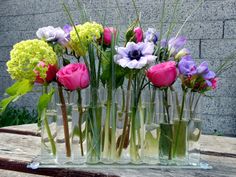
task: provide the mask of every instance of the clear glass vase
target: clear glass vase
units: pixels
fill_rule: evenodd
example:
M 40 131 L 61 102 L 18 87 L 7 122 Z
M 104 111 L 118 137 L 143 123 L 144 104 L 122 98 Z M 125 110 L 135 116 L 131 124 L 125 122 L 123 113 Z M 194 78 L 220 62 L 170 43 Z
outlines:
M 56 134 L 57 136 L 56 124 L 57 118 L 56 105 L 54 97 L 53 96 L 50 102 L 47 107 L 48 108 L 43 109 L 41 116 L 40 114 L 41 132 L 41 151 L 40 160 L 41 164 L 55 164 L 56 154 Z M 46 94 L 54 87 L 50 86 L 42 86 L 43 92 L 43 94 Z
M 64 164 L 72 162 L 71 140 L 72 130 L 70 127 L 72 127 L 72 112 L 73 104 L 68 97 L 70 97 L 70 95 L 66 95 L 67 99 L 66 97 L 65 101 L 66 99 L 65 104 L 64 106 L 61 102 L 57 103 L 57 136 L 56 140 L 57 152 L 57 163 L 62 164 Z
M 173 154 L 174 146 L 174 126 L 173 122 L 175 110 L 175 106 L 172 93 L 169 88 L 167 89 L 168 88 L 161 90 L 158 91 L 158 112 L 160 120 L 159 122 L 160 126 L 160 136 L 159 149 L 160 161 L 162 164 L 166 164 L 173 163 L 173 158 L 174 158 Z
M 189 150 L 188 148 L 189 158 L 189 164 L 192 165 L 198 166 L 200 163 L 200 145 L 199 140 L 201 136 L 202 130 L 201 110 L 201 104 L 202 94 L 201 94 L 197 92 L 189 92 L 188 95 L 187 100 L 187 104 L 188 106 L 186 107 L 189 119 L 188 120 L 188 130 L 187 135 Z
M 157 113 L 157 102 L 158 97 L 156 88 L 145 88 L 142 93 L 141 98 L 139 109 L 140 115 L 141 138 L 141 158 L 143 163 L 148 164 L 155 164 L 159 163 L 159 151 L 160 131 L 159 120 L 159 116 Z

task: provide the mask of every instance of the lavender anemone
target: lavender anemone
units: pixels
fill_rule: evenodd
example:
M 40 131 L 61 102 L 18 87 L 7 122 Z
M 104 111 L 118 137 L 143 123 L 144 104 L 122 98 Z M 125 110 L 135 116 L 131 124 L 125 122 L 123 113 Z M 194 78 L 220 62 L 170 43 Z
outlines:
M 149 42 L 144 43 L 144 42 L 137 43 L 137 44 L 133 42 L 128 42 L 126 46 L 127 47 L 119 47 L 115 50 L 117 50 L 117 55 L 114 56 L 114 61 L 119 65 L 124 68 L 128 67 L 130 69 L 140 69 L 151 63 L 155 61 L 156 57 L 156 56 L 153 55 L 154 49 L 154 44 Z

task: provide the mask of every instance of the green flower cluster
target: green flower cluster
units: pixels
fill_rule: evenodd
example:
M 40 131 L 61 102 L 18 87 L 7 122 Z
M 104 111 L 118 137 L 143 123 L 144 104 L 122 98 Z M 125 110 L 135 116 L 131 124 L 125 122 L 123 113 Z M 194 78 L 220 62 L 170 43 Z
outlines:
M 85 56 L 87 52 L 89 44 L 93 41 L 96 40 L 100 39 L 103 32 L 103 26 L 95 22 L 87 22 L 81 25 L 77 25 L 70 33 L 70 45 L 74 51 L 75 51 L 78 56 Z M 78 36 L 77 34 L 78 32 Z
M 10 53 L 10 61 L 7 62 L 7 67 L 8 67 L 7 71 L 10 73 L 12 79 L 19 80 L 26 79 L 32 81 L 34 81 L 36 76 L 35 71 L 36 68 L 40 61 L 43 61 L 46 65 L 50 64 L 53 65 L 57 64 L 57 58 L 55 52 L 54 52 L 52 47 L 51 47 L 45 42 L 41 40 L 35 39 L 34 40 L 30 40 L 22 41 L 14 45 L 13 48 Z M 45 73 L 39 73 L 43 76 L 46 76 L 46 72 L 45 68 L 44 70 L 40 71 Z

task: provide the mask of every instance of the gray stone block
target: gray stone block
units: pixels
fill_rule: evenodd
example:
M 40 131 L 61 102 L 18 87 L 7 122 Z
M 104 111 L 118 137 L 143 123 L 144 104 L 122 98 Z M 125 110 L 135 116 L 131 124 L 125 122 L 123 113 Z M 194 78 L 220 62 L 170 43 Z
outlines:
M 0 62 L 0 71 L 1 71 L 0 75 L 3 76 L 9 76 L 8 72 L 7 71 L 7 67 L 5 62 Z
M 236 36 L 236 20 L 227 20 L 226 22 L 225 20 L 224 31 L 224 38 L 228 38 L 232 39 L 233 37 L 235 40 Z
M 32 39 L 36 38 L 35 31 L 8 31 L 10 32 L 5 32 L 1 33 L 0 38 L 1 44 L 0 42 L 0 47 L 10 47 L 16 43 L 21 41 L 23 40 Z
M 32 30 L 34 27 L 34 16 L 32 15 L 24 15 L 22 16 L 8 16 L 0 17 L 0 30 L 1 32 L 12 31 L 25 31 Z
M 236 99 L 235 97 L 220 97 L 208 98 L 206 96 L 202 102 L 202 106 L 201 109 L 203 114 L 213 114 L 218 116 L 227 115 L 235 115 Z
M 48 26 L 52 26 L 56 27 L 60 26 L 63 27 L 64 25 L 69 23 L 69 19 L 68 18 L 64 13 L 65 12 L 57 12 L 53 13 L 39 14 L 35 15 L 34 21 L 35 19 L 35 25 L 34 27 L 35 33 L 37 29 L 43 27 Z
M 17 0 L 1 0 L 0 3 L 0 16 L 15 16 L 29 14 L 33 14 L 35 11 L 35 0 L 25 0 L 21 1 Z
M 216 40 L 202 40 L 201 45 L 201 58 L 210 59 L 220 59 L 224 60 L 225 58 L 229 56 L 233 53 L 235 53 L 236 45 L 236 39 L 218 39 Z
M 227 0 L 223 1 L 207 1 L 203 4 L 202 11 L 202 20 L 222 20 L 234 18 L 236 17 L 236 1 L 234 0 Z
M 4 62 L 3 61 L 5 62 L 9 60 L 10 56 L 10 52 L 12 48 L 13 47 L 0 47 L 0 62 Z
M 226 136 L 227 135 L 236 135 L 236 117 L 235 115 L 227 116 L 221 116 L 205 114 L 203 116 L 202 114 L 203 128 L 203 132 L 209 134 L 217 134 Z

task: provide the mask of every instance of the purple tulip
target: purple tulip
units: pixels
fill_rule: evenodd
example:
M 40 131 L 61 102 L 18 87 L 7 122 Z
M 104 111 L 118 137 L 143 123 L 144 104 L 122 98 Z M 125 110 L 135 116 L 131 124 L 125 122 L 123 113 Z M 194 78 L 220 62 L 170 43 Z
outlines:
M 67 24 L 63 27 L 64 33 L 65 31 L 66 37 L 69 41 L 70 39 L 70 33 L 72 30 L 73 29 L 72 26 L 71 26 Z
M 181 74 L 185 76 L 188 76 L 189 77 L 194 75 L 197 74 L 197 68 L 195 64 L 195 63 L 190 55 L 189 55 L 182 57 L 182 58 L 179 63 L 178 66 L 180 73 Z
M 153 28 L 148 28 L 148 29 L 145 33 L 145 37 L 144 42 L 153 42 L 155 45 L 157 43 L 159 35 L 155 29 Z
M 205 61 L 201 63 L 197 68 L 197 72 L 200 76 L 201 74 L 205 80 L 209 80 L 215 78 L 216 76 L 216 74 L 212 71 L 210 71 L 208 67 L 208 63 Z
M 169 51 L 172 56 L 176 55 L 184 46 L 186 44 L 187 40 L 186 38 L 181 36 L 182 37 L 179 37 L 175 38 L 175 37 L 170 39 L 168 42 L 168 47 Z

